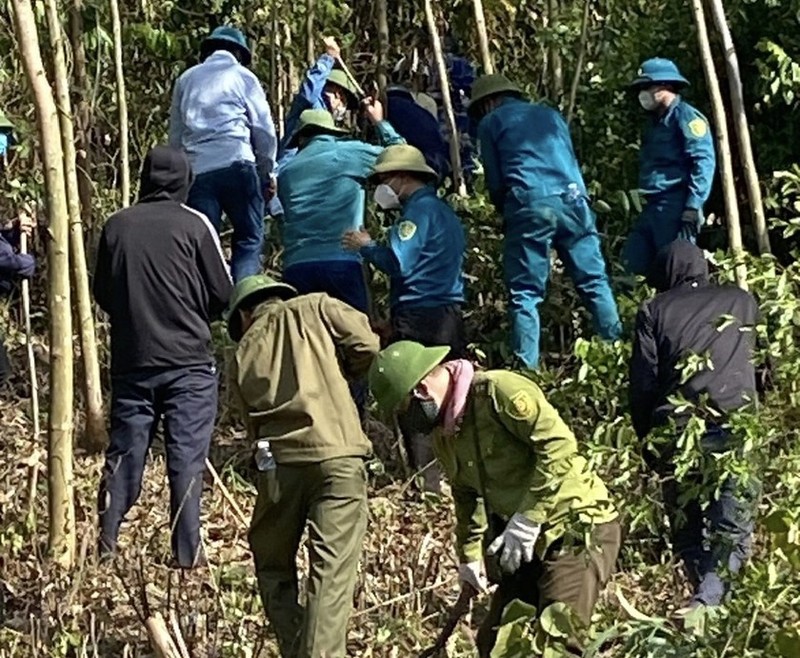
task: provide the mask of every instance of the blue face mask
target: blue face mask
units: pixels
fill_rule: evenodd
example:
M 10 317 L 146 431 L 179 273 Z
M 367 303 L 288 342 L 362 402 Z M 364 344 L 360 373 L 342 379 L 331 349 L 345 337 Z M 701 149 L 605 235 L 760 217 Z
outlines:
M 9 137 L 8 132 L 0 131 L 0 156 L 2 156 L 7 152 L 9 145 Z

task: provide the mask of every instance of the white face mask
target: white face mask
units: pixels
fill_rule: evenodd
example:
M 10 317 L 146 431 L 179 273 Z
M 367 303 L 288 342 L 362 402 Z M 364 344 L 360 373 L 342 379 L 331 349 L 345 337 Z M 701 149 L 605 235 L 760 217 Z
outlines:
M 377 186 L 374 193 L 374 199 L 378 206 L 384 210 L 390 210 L 400 208 L 401 204 L 399 196 L 390 185 L 383 183 Z
M 643 109 L 647 111 L 652 111 L 657 108 L 658 104 L 653 93 L 654 92 L 644 89 L 639 92 L 638 97 L 639 102 Z
M 331 113 L 334 119 L 334 122 L 338 124 L 339 123 L 344 121 L 346 117 L 348 111 L 346 105 L 341 105 L 334 109 Z

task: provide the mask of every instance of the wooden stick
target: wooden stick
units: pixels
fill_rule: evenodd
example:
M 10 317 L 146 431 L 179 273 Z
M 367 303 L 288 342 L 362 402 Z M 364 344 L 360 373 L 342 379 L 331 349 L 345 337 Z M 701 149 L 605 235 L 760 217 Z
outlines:
M 425 0 L 424 4 L 427 25 L 440 80 L 442 98 L 450 141 L 450 149 L 453 181 L 455 190 L 459 196 L 466 197 L 466 187 L 463 176 L 459 138 L 450 91 L 449 80 L 441 43 L 436 25 L 432 0 Z
M 489 46 L 485 16 L 482 0 L 473 0 L 473 5 L 478 35 L 483 71 L 484 74 L 494 74 L 494 68 Z
M 367 95 L 363 88 L 359 84 L 355 78 L 350 70 L 342 59 L 338 56 L 337 62 L 342 69 L 345 74 L 353 85 L 358 93 L 362 98 L 366 97 Z
M 145 621 L 145 626 L 152 646 L 157 658 L 182 658 L 168 630 L 164 620 L 160 613 L 156 612 Z
M 33 442 L 38 445 L 40 430 L 38 386 L 38 378 L 32 340 L 30 292 L 30 282 L 26 279 L 22 280 L 22 302 L 29 374 L 31 385 L 31 413 L 33 424 Z M 28 253 L 27 244 L 27 234 L 23 229 L 20 236 L 20 252 L 24 254 Z
M 249 528 L 249 523 L 246 516 L 222 481 L 217 471 L 208 459 L 205 460 L 205 465 L 222 494 L 225 499 L 234 511 L 236 517 L 244 528 Z
M 182 658 L 191 658 L 191 657 L 181 631 L 177 616 L 174 610 L 170 610 L 170 621 L 175 638 L 176 644 Z

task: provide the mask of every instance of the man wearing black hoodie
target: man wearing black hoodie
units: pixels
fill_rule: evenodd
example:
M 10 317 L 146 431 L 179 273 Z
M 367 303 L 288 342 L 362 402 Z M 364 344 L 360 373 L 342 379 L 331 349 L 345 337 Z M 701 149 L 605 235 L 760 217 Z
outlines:
M 674 476 L 673 458 L 678 437 L 685 429 L 692 414 L 692 410 L 679 412 L 671 400 L 680 397 L 692 404 L 706 405 L 716 412 L 710 422 L 706 413 L 705 433 L 699 444 L 704 453 L 718 453 L 737 449 L 737 440 L 725 425 L 727 413 L 756 404 L 756 382 L 753 354 L 758 307 L 750 294 L 736 287 L 711 285 L 703 252 L 688 240 L 676 240 L 658 253 L 648 281 L 660 292 L 652 299 L 644 303 L 638 313 L 630 373 L 630 401 L 633 426 L 642 440 L 656 428 L 674 424 L 675 440 L 659 447 L 659 454 L 646 450 L 646 460 L 663 478 L 663 493 L 672 532 L 673 550 L 684 562 L 695 592 L 687 610 L 701 605 L 714 606 L 721 604 L 726 588 L 723 578 L 726 572 L 736 574 L 748 556 L 753 528 L 751 495 L 745 493 L 731 477 L 720 482 L 710 482 L 699 474 L 689 475 L 678 481 Z M 686 369 L 686 361 L 693 354 L 705 360 L 705 367 Z M 710 499 L 704 510 L 698 491 L 706 493 Z M 704 549 L 704 531 L 708 531 L 709 549 Z
M 94 281 L 96 303 L 110 316 L 112 393 L 111 416 L 111 438 L 102 475 L 99 494 L 100 533 L 99 548 L 101 555 L 114 554 L 121 522 L 139 497 L 146 456 L 159 422 L 163 418 L 169 482 L 173 559 L 177 567 L 190 568 L 205 561 L 200 545 L 200 500 L 203 473 L 217 411 L 217 378 L 211 350 L 210 321 L 221 316 L 228 303 L 232 285 L 215 230 L 204 215 L 183 205 L 193 178 L 188 160 L 181 151 L 160 145 L 149 152 L 142 168 L 139 202 L 109 217 L 101 235 Z

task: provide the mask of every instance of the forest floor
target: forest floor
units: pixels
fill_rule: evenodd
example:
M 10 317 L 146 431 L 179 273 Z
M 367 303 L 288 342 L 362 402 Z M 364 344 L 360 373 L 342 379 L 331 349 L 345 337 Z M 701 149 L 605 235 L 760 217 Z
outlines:
M 69 577 L 60 574 L 46 563 L 47 523 L 47 470 L 44 437 L 34 444 L 25 400 L 0 408 L 0 577 L 3 595 L 0 658 L 31 656 L 98 657 L 153 655 L 142 618 L 159 612 L 173 629 L 177 624 L 190 656 L 272 657 L 278 655 L 258 598 L 245 526 L 209 476 L 204 493 L 203 532 L 209 567 L 185 573 L 169 569 L 168 494 L 163 450 L 156 440 L 147 468 L 140 498 L 122 529 L 120 555 L 111 563 L 97 561 L 96 490 L 103 457 L 77 451 L 75 461 L 78 567 Z M 450 499 L 418 494 L 412 478 L 403 479 L 392 434 L 381 425 L 369 422 L 377 456 L 370 464 L 370 523 L 359 570 L 354 611 L 348 634 L 348 656 L 367 657 L 412 657 L 433 641 L 458 593 Z M 685 593 L 668 564 L 638 565 L 636 571 L 619 570 L 606 590 L 598 610 L 599 626 L 623 615 L 613 593 L 620 587 L 630 602 L 664 614 L 682 603 Z M 255 496 L 246 465 L 249 449 L 242 437 L 224 426 L 216 433 L 210 458 L 239 507 L 249 516 Z M 449 656 L 472 656 L 472 633 L 486 608 L 487 596 L 476 602 L 471 618 L 461 624 L 447 650 Z M 297 565 L 302 574 L 306 557 L 302 550 Z

